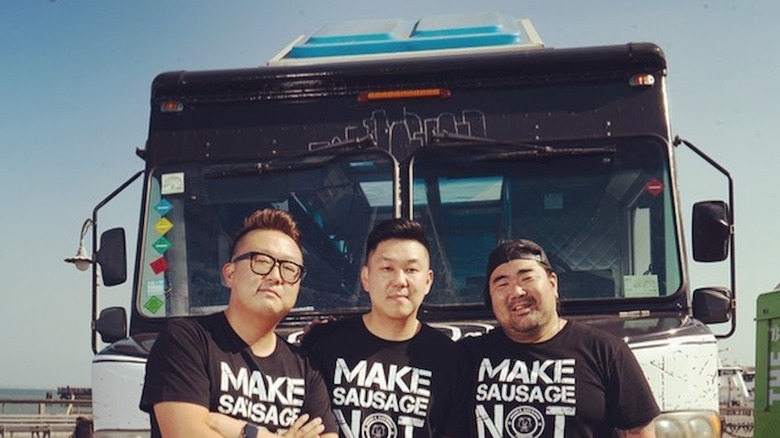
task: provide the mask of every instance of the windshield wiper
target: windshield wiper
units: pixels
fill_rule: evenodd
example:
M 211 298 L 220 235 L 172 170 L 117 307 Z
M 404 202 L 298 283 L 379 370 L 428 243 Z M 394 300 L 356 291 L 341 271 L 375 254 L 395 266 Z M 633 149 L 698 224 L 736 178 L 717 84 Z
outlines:
M 350 152 L 362 150 L 378 146 L 371 134 L 365 136 L 338 142 L 300 154 L 284 157 L 278 157 L 252 164 L 233 166 L 227 169 L 211 172 L 204 174 L 204 178 L 211 179 L 218 179 L 257 175 L 272 172 L 312 169 L 320 167 L 339 156 L 339 152 Z M 325 160 L 307 161 L 306 159 L 323 155 L 328 156 Z
M 365 149 L 369 147 L 376 147 L 377 143 L 371 134 L 365 136 L 352 139 L 345 140 L 327 145 L 307 152 L 289 157 L 287 159 L 292 160 L 310 156 L 318 155 L 327 152 L 337 151 L 342 148 L 346 152 Z M 280 158 L 281 161 L 284 158 Z
M 503 150 L 499 152 L 486 152 L 481 154 L 477 153 L 472 156 L 472 161 L 486 161 L 512 159 L 531 156 L 535 157 L 583 155 L 600 154 L 615 154 L 615 146 L 601 147 L 556 147 L 549 145 L 539 145 L 530 143 L 506 141 L 489 138 L 458 134 L 453 134 L 446 131 L 433 133 L 431 137 L 434 145 L 457 147 L 470 146 L 477 144 L 506 147 L 523 148 L 522 150 Z
M 522 147 L 534 152 L 548 152 L 553 150 L 552 146 L 531 144 L 532 143 L 506 141 L 483 137 L 460 134 L 455 134 L 444 131 L 431 133 L 431 137 L 434 145 L 455 146 L 473 146 L 475 143 L 496 146 L 503 146 Z
M 545 151 L 510 151 L 477 155 L 472 159 L 475 161 L 497 161 L 531 156 L 536 157 L 564 156 L 583 155 L 615 154 L 616 150 L 614 147 L 600 147 L 596 148 L 586 147 L 570 147 L 566 148 L 551 148 Z

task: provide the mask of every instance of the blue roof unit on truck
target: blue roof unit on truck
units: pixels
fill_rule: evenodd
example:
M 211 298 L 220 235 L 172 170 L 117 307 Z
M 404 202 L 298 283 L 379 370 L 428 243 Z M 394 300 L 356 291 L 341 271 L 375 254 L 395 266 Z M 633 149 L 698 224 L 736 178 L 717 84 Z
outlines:
M 514 20 L 496 12 L 466 15 L 447 15 L 423 18 L 415 22 L 396 19 L 350 21 L 326 25 L 308 37 L 302 35 L 269 61 L 267 65 L 302 65 L 376 59 L 405 58 L 438 55 L 493 51 L 522 50 L 543 48 L 544 44 L 529 19 Z

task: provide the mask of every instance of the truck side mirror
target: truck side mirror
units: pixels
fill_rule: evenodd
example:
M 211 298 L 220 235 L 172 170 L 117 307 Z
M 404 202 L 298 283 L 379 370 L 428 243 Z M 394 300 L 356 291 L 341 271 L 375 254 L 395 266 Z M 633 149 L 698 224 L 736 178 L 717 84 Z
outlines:
M 729 252 L 729 240 L 731 233 L 731 227 L 728 204 L 721 201 L 705 201 L 694 204 L 692 221 L 693 243 L 693 259 L 700 262 L 713 262 L 725 260 Z
M 728 288 L 722 287 L 712 287 L 708 288 L 701 288 L 694 291 L 693 298 L 693 317 L 706 324 L 712 324 L 728 322 L 730 320 L 733 306 L 731 293 Z
M 124 307 L 109 307 L 102 310 L 99 317 L 95 322 L 94 329 L 100 334 L 102 342 L 107 343 L 112 343 L 125 338 L 127 330 L 127 319 Z
M 119 285 L 125 282 L 127 278 L 127 271 L 125 237 L 125 233 L 123 228 L 114 228 L 106 231 L 101 235 L 100 244 L 100 248 L 96 254 L 95 260 L 101 267 L 101 272 L 104 285 L 109 286 Z

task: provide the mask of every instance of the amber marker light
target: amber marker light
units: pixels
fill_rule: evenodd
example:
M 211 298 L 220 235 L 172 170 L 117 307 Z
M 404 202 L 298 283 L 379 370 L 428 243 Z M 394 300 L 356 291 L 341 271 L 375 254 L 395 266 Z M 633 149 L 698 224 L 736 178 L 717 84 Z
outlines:
M 362 103 L 373 101 L 386 100 L 416 99 L 419 98 L 449 98 L 451 94 L 450 90 L 441 88 L 425 88 L 421 89 L 398 90 L 386 91 L 373 91 L 361 93 L 358 96 L 358 101 Z
M 630 78 L 629 83 L 631 86 L 638 87 L 652 87 L 655 83 L 655 77 L 651 74 L 636 74 Z
M 183 111 L 184 106 L 182 102 L 170 100 L 171 101 L 166 101 L 162 102 L 160 109 L 163 113 L 179 112 Z

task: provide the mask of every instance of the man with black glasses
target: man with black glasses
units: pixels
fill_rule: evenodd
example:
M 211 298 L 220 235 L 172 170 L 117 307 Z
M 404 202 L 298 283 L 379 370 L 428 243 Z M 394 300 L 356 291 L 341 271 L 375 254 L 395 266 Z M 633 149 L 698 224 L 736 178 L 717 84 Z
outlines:
M 257 211 L 249 217 L 234 241 L 230 260 L 222 268 L 223 284 L 231 290 L 228 305 L 224 312 L 196 318 L 173 320 L 157 339 L 149 357 L 140 408 L 150 414 L 152 437 L 218 437 L 317 436 L 336 438 L 337 425 L 331 413 L 328 393 L 322 378 L 296 350 L 274 333 L 276 326 L 295 304 L 305 272 L 298 228 L 287 212 L 269 209 Z

